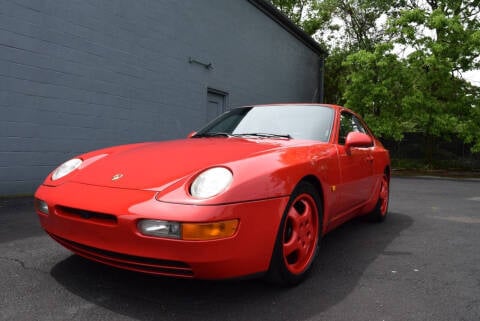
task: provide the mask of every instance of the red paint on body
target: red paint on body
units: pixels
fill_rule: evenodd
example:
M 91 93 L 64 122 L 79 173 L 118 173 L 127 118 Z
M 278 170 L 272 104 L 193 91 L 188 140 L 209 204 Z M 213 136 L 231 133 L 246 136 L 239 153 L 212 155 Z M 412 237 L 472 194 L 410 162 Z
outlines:
M 80 155 L 84 162 L 78 170 L 56 181 L 52 181 L 50 174 L 34 195 L 48 204 L 50 211 L 49 215 L 37 211 L 42 227 L 57 241 L 71 250 L 90 259 L 121 268 L 162 275 L 213 279 L 236 277 L 268 271 L 280 223 L 291 193 L 299 182 L 306 178 L 317 182 L 323 205 L 322 235 L 354 216 L 366 214 L 375 207 L 380 194 L 385 195 L 385 173 L 389 174 L 390 162 L 388 152 L 370 132 L 371 146 L 367 147 L 364 136 L 354 135 L 351 146 L 338 144 L 340 113 L 346 109 L 338 106 L 328 106 L 336 112 L 329 142 L 289 139 L 259 139 L 236 137 L 191 138 L 182 140 L 136 144 L 108 148 Z M 240 222 L 237 231 L 232 237 L 209 241 L 187 241 L 146 236 L 139 233 L 136 223 L 141 219 L 154 219 L 183 222 L 207 222 L 236 219 Z M 233 174 L 233 181 L 227 191 L 208 199 L 200 200 L 190 196 L 188 188 L 197 175 L 206 169 L 215 166 L 227 167 Z M 120 178 L 112 180 L 116 174 L 122 174 Z

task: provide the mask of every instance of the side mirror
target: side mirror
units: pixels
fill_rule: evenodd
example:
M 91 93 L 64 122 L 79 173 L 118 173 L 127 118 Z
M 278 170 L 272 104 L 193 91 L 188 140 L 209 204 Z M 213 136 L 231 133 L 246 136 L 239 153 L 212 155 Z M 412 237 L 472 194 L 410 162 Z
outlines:
M 351 132 L 347 135 L 345 143 L 345 149 L 349 152 L 351 148 L 355 147 L 366 148 L 370 147 L 373 145 L 373 141 L 372 137 L 366 134 L 359 132 Z
M 187 136 L 187 138 L 191 138 L 198 132 L 195 131 L 190 132 Z

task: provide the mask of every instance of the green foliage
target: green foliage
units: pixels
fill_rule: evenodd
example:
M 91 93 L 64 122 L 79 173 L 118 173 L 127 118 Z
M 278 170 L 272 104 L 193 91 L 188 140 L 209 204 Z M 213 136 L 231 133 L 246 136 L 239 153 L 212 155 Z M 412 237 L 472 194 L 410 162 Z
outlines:
M 325 65 L 324 92 L 325 90 L 325 101 L 331 103 L 341 105 L 345 105 L 345 100 L 343 94 L 347 87 L 347 78 L 344 76 L 349 73 L 349 69 L 343 63 L 351 52 L 338 49 L 334 49 L 326 60 Z
M 424 1 L 412 0 L 393 1 L 389 0 L 271 0 L 274 4 L 302 28 L 332 50 L 326 62 L 325 89 L 327 102 L 343 104 L 360 113 L 378 136 L 400 141 L 405 133 L 422 132 L 427 138 L 425 157 L 431 158 L 433 142 L 437 139 L 447 140 L 454 136 L 459 137 L 472 146 L 472 151 L 480 152 L 480 89 L 464 81 L 461 77 L 463 72 L 480 68 L 480 0 L 428 0 Z
M 307 34 L 312 35 L 321 27 L 317 18 L 315 14 L 315 9 L 317 5 L 317 1 L 313 0 L 269 0 L 275 6 L 291 20 L 306 32 Z
M 412 76 L 409 83 L 411 90 L 410 95 L 403 100 L 405 110 L 416 110 L 411 115 L 417 131 L 422 131 L 429 137 L 439 137 L 446 139 L 454 135 L 461 137 L 466 142 L 473 144 L 472 150 L 480 151 L 480 136 L 479 131 L 472 131 L 478 122 L 479 92 L 460 78 L 461 73 L 479 67 L 480 43 L 478 39 L 480 25 L 478 1 L 447 0 L 441 1 L 411 2 L 411 6 L 401 11 L 398 17 L 389 19 L 390 27 L 389 31 L 396 43 L 413 49 L 409 55 L 401 60 Z
M 410 117 L 403 117 L 411 113 L 402 102 L 410 93 L 409 83 L 410 77 L 408 71 L 392 52 L 393 48 L 392 44 L 381 44 L 372 52 L 362 50 L 349 55 L 343 65 L 349 68 L 348 83 L 344 93 L 345 105 L 360 113 L 378 136 L 398 140 L 402 139 L 404 132 L 412 131 L 415 126 Z
M 472 151 L 479 153 L 480 151 L 480 88 L 467 84 L 465 84 L 465 90 L 463 91 L 467 93 L 462 97 L 465 105 L 465 113 L 460 116 L 460 121 L 457 126 L 457 131 L 465 143 L 472 144 Z

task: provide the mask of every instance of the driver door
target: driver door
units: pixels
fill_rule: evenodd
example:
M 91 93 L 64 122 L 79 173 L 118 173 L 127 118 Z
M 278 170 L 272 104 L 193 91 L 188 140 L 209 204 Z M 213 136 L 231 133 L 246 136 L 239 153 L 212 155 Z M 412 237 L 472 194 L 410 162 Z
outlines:
M 348 150 L 345 147 L 345 140 L 349 132 L 359 132 L 368 134 L 368 132 L 356 116 L 348 112 L 341 112 L 339 136 L 338 141 L 338 152 L 341 182 L 339 186 L 340 200 L 339 209 L 341 213 L 345 213 L 368 200 L 371 194 L 372 189 L 373 175 L 373 157 L 372 152 L 373 146 L 368 148 L 361 148 L 353 147 Z

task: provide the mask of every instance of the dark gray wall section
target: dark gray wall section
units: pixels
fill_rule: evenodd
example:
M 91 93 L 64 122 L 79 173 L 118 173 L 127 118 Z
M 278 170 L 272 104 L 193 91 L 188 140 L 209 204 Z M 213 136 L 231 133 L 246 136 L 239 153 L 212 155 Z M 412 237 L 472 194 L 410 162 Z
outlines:
M 315 97 L 319 76 L 319 56 L 249 2 L 238 0 L 214 0 L 208 1 L 186 0 L 118 0 L 114 1 L 72 0 L 66 1 L 0 0 L 0 195 L 31 193 L 47 174 L 60 163 L 79 153 L 107 146 L 141 141 L 160 140 L 182 137 L 203 124 L 206 118 L 207 88 L 213 88 L 228 93 L 229 106 L 273 102 L 310 102 Z M 213 68 L 209 70 L 201 65 L 189 63 L 189 57 L 212 64 Z

